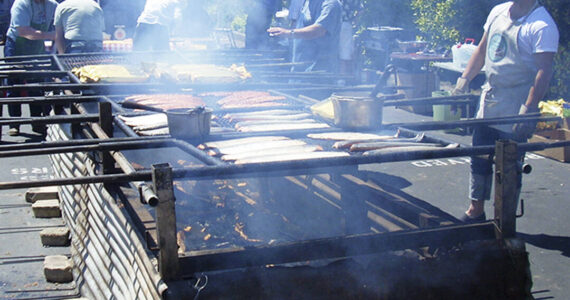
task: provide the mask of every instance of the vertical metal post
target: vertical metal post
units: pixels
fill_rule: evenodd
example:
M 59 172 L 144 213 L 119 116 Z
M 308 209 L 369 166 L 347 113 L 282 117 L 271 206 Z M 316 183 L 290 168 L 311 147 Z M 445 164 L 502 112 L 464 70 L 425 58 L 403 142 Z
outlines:
M 113 124 L 112 107 L 110 103 L 106 102 L 99 102 L 99 124 L 100 126 L 108 137 L 113 137 Z M 101 157 L 103 168 L 103 174 L 109 174 L 113 172 L 114 166 L 114 161 L 112 157 L 109 152 L 103 150 Z
M 157 233 L 159 252 L 158 262 L 159 272 L 164 280 L 171 280 L 177 278 L 179 273 L 179 267 L 178 248 L 176 236 L 176 226 L 175 203 L 173 184 L 172 167 L 168 164 L 157 164 L 152 166 L 152 178 L 156 194 L 158 197 L 158 204 L 156 207 L 156 219 Z
M 72 123 L 71 126 L 71 136 L 74 138 L 79 135 L 80 131 L 81 133 L 80 126 L 78 123 Z M 80 113 L 76 105 L 78 104 L 71 104 L 70 107 L 70 112 L 72 115 L 76 114 L 80 114 Z
M 515 236 L 516 232 L 516 211 L 518 198 L 517 194 L 518 176 L 518 161 L 517 163 L 518 154 L 517 143 L 505 140 L 501 140 L 496 142 L 495 155 L 495 218 L 501 231 L 502 238 L 511 238 Z

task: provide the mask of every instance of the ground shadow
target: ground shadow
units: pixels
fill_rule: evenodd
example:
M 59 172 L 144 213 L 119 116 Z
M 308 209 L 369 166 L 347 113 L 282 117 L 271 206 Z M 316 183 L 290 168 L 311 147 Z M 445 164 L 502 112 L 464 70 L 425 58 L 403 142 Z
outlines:
M 564 236 L 554 236 L 543 234 L 537 234 L 533 235 L 519 232 L 517 235 L 518 237 L 523 239 L 525 242 L 540 248 L 544 249 L 561 251 L 563 256 L 570 257 L 570 237 Z

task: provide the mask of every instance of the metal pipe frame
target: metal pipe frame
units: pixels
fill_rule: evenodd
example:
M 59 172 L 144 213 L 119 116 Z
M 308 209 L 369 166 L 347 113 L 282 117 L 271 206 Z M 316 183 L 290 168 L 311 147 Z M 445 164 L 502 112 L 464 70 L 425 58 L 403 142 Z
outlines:
M 561 117 L 544 117 L 540 116 L 540 112 L 536 114 L 517 115 L 494 118 L 490 118 L 478 119 L 474 118 L 455 121 L 427 121 L 403 123 L 392 123 L 382 124 L 383 127 L 390 127 L 388 128 L 400 127 L 419 130 L 434 130 L 451 129 L 459 127 L 467 128 L 465 127 L 485 126 L 507 124 L 512 124 L 524 122 L 542 122 L 561 121 Z
M 332 85 L 322 84 L 300 83 L 253 83 L 244 82 L 228 84 L 185 83 L 159 83 L 149 82 L 147 83 L 61 83 L 59 84 L 45 83 L 30 85 L 23 84 L 7 86 L 0 86 L 0 91 L 24 91 L 44 91 L 42 92 L 52 91 L 67 90 L 75 92 L 88 90 L 96 92 L 121 91 L 126 91 L 132 93 L 138 92 L 159 91 L 165 91 L 172 92 L 187 89 L 191 89 L 197 91 L 209 91 L 213 90 L 220 91 L 232 91 L 252 89 L 266 89 L 295 88 L 293 87 L 304 88 L 309 87 L 313 88 L 317 87 L 323 89 L 327 88 L 329 89 L 333 87 Z
M 495 150 L 495 146 L 479 146 L 467 148 L 450 148 L 391 153 L 387 154 L 378 154 L 366 156 L 358 156 L 315 159 L 296 161 L 257 163 L 240 165 L 228 164 L 209 166 L 201 166 L 173 169 L 173 178 L 201 180 L 243 178 L 311 174 L 329 172 L 336 167 L 343 166 L 416 160 L 492 154 Z M 101 183 L 120 183 L 134 181 L 151 181 L 151 171 L 134 171 L 127 174 L 116 174 L 69 178 L 65 178 L 25 182 L 0 182 L 0 190 L 22 188 L 62 185 Z M 518 144 L 518 151 L 537 151 L 550 148 L 570 146 L 570 140 L 551 143 L 524 143 Z
M 93 102 L 100 101 L 107 98 L 104 96 L 87 96 L 79 95 L 73 94 L 75 95 L 63 95 L 49 96 L 27 97 L 20 97 L 0 98 L 0 104 L 44 104 L 49 105 L 68 104 L 72 103 Z M 112 100 L 107 99 L 108 102 Z
M 84 115 L 71 115 L 61 116 L 63 115 L 56 116 L 34 117 L 22 118 L 18 117 L 8 118 L 0 118 L 0 125 L 23 124 L 62 124 L 66 123 L 89 122 L 95 122 L 99 120 L 99 114 L 86 114 Z

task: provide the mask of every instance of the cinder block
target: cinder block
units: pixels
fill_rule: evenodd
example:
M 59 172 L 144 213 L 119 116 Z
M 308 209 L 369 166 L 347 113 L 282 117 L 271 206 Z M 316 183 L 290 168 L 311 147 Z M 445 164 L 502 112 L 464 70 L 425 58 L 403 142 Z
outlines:
M 59 200 L 39 200 L 32 204 L 32 209 L 33 213 L 36 218 L 50 218 L 61 217 L 61 211 L 59 205 Z
M 43 229 L 40 233 L 41 241 L 44 246 L 67 246 L 69 243 L 70 230 L 66 227 L 59 227 L 55 228 L 49 228 Z
M 25 198 L 26 202 L 33 203 L 38 200 L 57 199 L 59 199 L 58 191 L 58 187 L 56 186 L 52 186 L 48 187 L 31 188 L 26 191 Z
M 48 282 L 63 283 L 67 283 L 73 281 L 72 266 L 73 268 L 72 260 L 62 255 L 52 255 L 50 256 L 46 256 L 44 260 L 44 273 L 45 277 Z

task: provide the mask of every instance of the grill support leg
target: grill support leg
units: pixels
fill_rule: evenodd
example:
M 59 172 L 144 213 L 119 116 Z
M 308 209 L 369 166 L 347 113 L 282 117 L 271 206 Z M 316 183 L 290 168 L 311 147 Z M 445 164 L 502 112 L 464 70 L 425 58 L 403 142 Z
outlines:
M 108 137 L 113 137 L 113 123 L 112 108 L 110 103 L 106 102 L 99 102 L 99 124 L 100 126 Z M 111 174 L 114 169 L 114 159 L 108 151 L 101 151 L 101 157 L 103 170 L 103 174 Z
M 176 226 L 175 203 L 173 184 L 172 167 L 168 164 L 156 164 L 152 166 L 152 178 L 155 189 L 155 192 L 158 197 L 158 204 L 156 207 L 156 219 L 157 233 L 159 252 L 159 261 L 158 265 L 161 276 L 165 281 L 176 279 L 179 273 L 179 267 L 178 248 L 176 236 Z
M 497 220 L 501 238 L 513 238 L 516 234 L 516 212 L 518 197 L 517 189 L 518 183 L 518 151 L 516 142 L 504 140 L 501 140 L 496 142 L 495 155 L 495 218 Z

